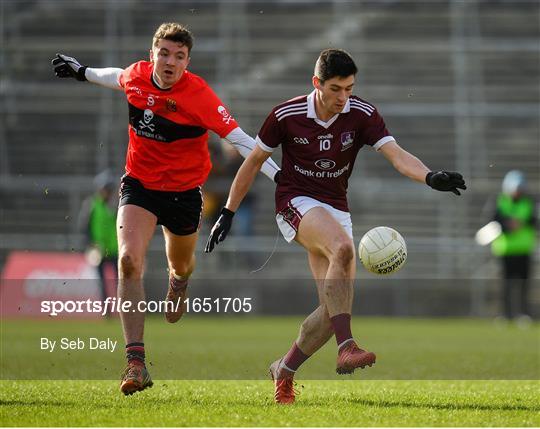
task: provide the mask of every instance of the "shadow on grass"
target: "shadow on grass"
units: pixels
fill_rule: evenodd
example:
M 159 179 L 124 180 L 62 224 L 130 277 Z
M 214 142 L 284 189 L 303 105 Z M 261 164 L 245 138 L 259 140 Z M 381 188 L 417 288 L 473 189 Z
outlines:
M 516 404 L 497 404 L 433 403 L 428 402 L 422 403 L 404 400 L 382 400 L 359 398 L 343 397 L 338 399 L 335 404 L 356 404 L 361 406 L 381 408 L 408 408 L 445 410 L 490 411 L 517 411 L 540 412 L 540 406 L 533 405 L 529 406 Z M 159 399 L 159 406 L 166 406 L 170 404 L 176 406 L 182 403 L 194 407 L 200 406 L 205 407 L 215 405 L 216 398 L 211 395 L 207 397 L 194 397 L 189 394 L 180 399 L 176 395 Z M 0 406 L 45 406 L 64 407 L 69 406 L 78 407 L 81 403 L 73 401 L 61 401 L 49 399 L 30 399 L 24 400 L 19 399 L 9 400 L 0 400 Z M 228 404 L 232 406 L 261 407 L 281 407 L 272 401 L 271 395 L 247 400 L 236 400 L 231 397 L 222 399 L 223 405 Z M 293 408 L 329 407 L 328 400 L 320 397 L 316 398 L 305 398 L 299 395 Z M 127 396 L 125 403 L 114 405 L 119 407 L 136 405 Z M 102 403 L 94 403 L 93 408 L 110 408 L 112 404 Z M 136 395 L 140 397 L 146 395 L 141 392 Z M 145 405 L 142 403 L 137 405 Z
M 66 401 L 42 400 L 36 399 L 30 399 L 26 400 L 0 400 L 0 406 L 20 406 L 18 405 L 26 406 L 30 406 L 34 405 L 41 406 L 53 406 L 64 407 L 70 405 L 76 406 L 77 404 L 76 402 Z
M 335 405 L 342 404 L 356 404 L 369 407 L 388 408 L 411 408 L 426 409 L 449 410 L 465 410 L 469 411 L 473 410 L 488 411 L 521 411 L 540 412 L 540 406 L 534 406 L 503 404 L 493 404 L 433 403 L 428 402 L 424 403 L 402 400 L 391 401 L 389 400 L 375 400 L 356 398 L 348 398 L 344 397 L 337 400 Z M 271 398 L 271 392 L 269 392 L 269 396 L 262 398 L 246 400 L 235 400 L 232 398 L 223 398 L 223 404 L 228 404 L 232 406 L 245 406 L 249 407 L 258 406 L 264 407 L 273 406 L 280 407 L 280 405 L 275 404 Z M 297 401 L 293 407 L 303 407 L 307 408 L 316 407 L 329 407 L 328 400 L 320 398 L 303 398 L 302 395 L 297 395 Z M 182 402 L 186 402 L 191 406 L 207 406 L 215 404 L 215 398 L 192 398 L 188 396 L 183 398 Z M 160 398 L 160 405 L 164 405 L 168 403 L 177 406 L 179 399 L 176 397 Z
M 499 404 L 455 404 L 449 403 L 445 404 L 433 403 L 419 403 L 407 401 L 370 400 L 368 399 L 345 399 L 345 402 L 375 407 L 392 408 L 423 408 L 445 410 L 474 410 L 497 411 L 516 411 L 520 410 L 525 411 L 540 411 L 540 406 L 527 406 L 521 405 Z M 321 404 L 326 403 L 321 400 Z

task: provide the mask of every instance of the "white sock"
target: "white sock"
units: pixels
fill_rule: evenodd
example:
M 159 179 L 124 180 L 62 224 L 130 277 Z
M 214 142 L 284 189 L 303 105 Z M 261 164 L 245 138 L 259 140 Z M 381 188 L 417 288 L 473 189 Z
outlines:
M 354 339 L 352 338 L 350 338 L 344 341 L 340 344 L 338 346 L 338 350 L 340 350 L 343 346 L 352 341 L 354 341 Z
M 283 368 L 291 372 L 295 373 L 296 371 L 291 369 L 287 366 L 286 366 L 284 362 L 282 361 L 279 367 L 279 369 L 282 369 Z

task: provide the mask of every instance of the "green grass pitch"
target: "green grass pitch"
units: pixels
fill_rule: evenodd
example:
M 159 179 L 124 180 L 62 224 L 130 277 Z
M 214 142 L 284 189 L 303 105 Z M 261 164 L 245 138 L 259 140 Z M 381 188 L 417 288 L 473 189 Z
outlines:
M 158 317 L 148 318 L 145 333 L 149 368 L 155 382 L 154 387 L 126 398 L 118 392 L 119 376 L 124 364 L 122 340 L 116 352 L 79 350 L 49 352 L 40 350 L 39 337 L 87 339 L 91 336 L 121 340 L 120 327 L 117 320 L 94 322 L 36 321 L 1 321 L 0 425 L 5 426 L 488 426 L 540 426 L 540 406 L 539 359 L 540 327 L 536 324 L 524 330 L 512 325 L 497 325 L 485 320 L 354 318 L 353 331 L 361 344 L 377 353 L 377 365 L 343 378 L 335 374 L 335 342 L 331 341 L 301 368 L 297 377 L 300 394 L 295 405 L 285 407 L 273 404 L 273 385 L 266 375 L 268 365 L 287 350 L 296 335 L 301 317 L 196 317 L 189 315 L 178 324 L 171 326 Z

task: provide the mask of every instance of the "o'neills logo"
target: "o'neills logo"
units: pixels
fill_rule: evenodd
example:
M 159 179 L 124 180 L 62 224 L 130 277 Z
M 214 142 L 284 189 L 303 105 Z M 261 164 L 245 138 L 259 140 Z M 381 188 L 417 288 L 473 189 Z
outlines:
M 175 100 L 173 99 L 167 98 L 166 102 L 166 106 L 167 110 L 174 112 L 178 111 L 177 110 L 177 104 Z
M 320 169 L 324 170 L 328 170 L 333 168 L 337 165 L 336 164 L 333 160 L 325 159 L 320 159 L 315 162 L 315 165 Z

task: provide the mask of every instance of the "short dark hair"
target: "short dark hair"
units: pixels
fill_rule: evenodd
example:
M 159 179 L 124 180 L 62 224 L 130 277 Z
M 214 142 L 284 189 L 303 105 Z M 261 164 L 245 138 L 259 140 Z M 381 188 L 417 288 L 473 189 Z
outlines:
M 168 40 L 175 42 L 180 43 L 188 48 L 188 52 L 189 54 L 193 46 L 193 36 L 191 32 L 184 26 L 180 24 L 176 23 L 162 23 L 157 29 L 153 37 L 153 47 L 157 46 L 159 40 L 163 39 Z
M 326 49 L 321 52 L 317 60 L 314 71 L 314 75 L 323 83 L 327 80 L 337 76 L 342 77 L 347 77 L 351 75 L 356 75 L 358 70 L 350 54 L 344 50 L 338 49 Z

